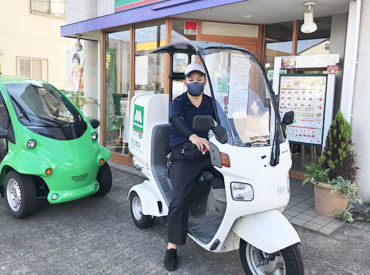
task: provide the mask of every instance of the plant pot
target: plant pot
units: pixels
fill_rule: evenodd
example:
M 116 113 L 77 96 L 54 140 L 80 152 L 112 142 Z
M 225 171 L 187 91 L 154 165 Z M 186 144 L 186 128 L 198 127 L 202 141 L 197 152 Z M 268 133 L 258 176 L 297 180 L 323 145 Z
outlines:
M 332 189 L 332 185 L 324 183 L 320 183 L 316 184 L 314 183 L 314 190 L 315 208 L 317 212 L 323 215 L 333 217 L 335 212 L 339 212 L 343 211 L 347 208 L 348 204 L 348 200 L 343 197 L 342 191 L 337 191 L 333 193 L 330 193 L 331 189 Z

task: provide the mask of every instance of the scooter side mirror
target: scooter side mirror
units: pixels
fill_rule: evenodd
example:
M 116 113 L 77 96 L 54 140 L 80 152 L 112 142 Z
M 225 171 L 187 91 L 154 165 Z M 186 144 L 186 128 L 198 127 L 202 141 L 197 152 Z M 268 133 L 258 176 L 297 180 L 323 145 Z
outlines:
M 212 116 L 208 115 L 198 115 L 193 118 L 193 124 L 192 128 L 195 130 L 202 131 L 207 131 L 214 128 L 214 121 Z
M 283 124 L 288 125 L 292 124 L 294 121 L 294 112 L 292 111 L 288 111 L 290 112 L 285 113 L 283 118 L 282 121 Z
M 99 127 L 100 124 L 98 120 L 94 119 L 93 119 L 89 121 L 92 127 L 95 129 L 98 127 Z
M 225 144 L 226 143 L 228 138 L 227 135 L 226 129 L 223 126 L 219 125 L 215 127 L 211 130 L 214 132 L 217 142 L 218 140 L 221 144 Z
M 0 129 L 0 138 L 7 138 L 9 134 L 9 131 L 5 129 L 1 128 Z

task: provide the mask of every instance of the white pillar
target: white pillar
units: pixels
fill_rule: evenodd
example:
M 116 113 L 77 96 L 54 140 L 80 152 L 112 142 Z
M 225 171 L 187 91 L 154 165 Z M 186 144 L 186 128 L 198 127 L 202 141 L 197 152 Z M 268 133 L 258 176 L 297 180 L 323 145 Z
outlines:
M 370 46 L 370 1 L 362 1 L 360 30 L 358 50 L 358 61 L 353 99 L 352 120 L 354 146 L 356 154 L 357 166 L 361 169 L 359 169 L 356 181 L 360 189 L 360 195 L 365 202 L 370 202 L 370 114 L 369 110 L 370 102 L 369 75 L 370 53 L 369 44 Z
M 355 78 L 357 61 L 359 30 L 361 10 L 365 10 L 361 6 L 361 0 L 351 0 L 349 4 L 349 11 L 347 29 L 346 45 L 345 54 L 345 59 L 344 63 L 342 89 L 341 100 L 341 104 L 340 108 L 343 114 L 345 119 L 350 122 L 351 120 L 353 99 L 353 95 Z

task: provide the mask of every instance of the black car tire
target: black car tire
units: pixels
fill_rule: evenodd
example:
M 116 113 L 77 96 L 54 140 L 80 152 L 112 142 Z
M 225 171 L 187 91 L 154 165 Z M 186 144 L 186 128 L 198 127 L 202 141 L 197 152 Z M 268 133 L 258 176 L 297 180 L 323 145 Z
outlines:
M 5 178 L 3 191 L 7 204 L 7 208 L 9 213 L 14 217 L 18 219 L 21 219 L 26 217 L 33 213 L 36 207 L 37 203 L 37 196 L 36 189 L 34 181 L 32 177 L 28 175 L 20 174 L 15 171 L 11 171 L 7 173 Z
M 97 180 L 99 183 L 99 187 L 98 191 L 93 195 L 96 197 L 101 197 L 105 195 L 111 190 L 112 184 L 112 175 L 110 167 L 108 163 L 106 162 L 105 164 L 100 167 L 97 178 Z

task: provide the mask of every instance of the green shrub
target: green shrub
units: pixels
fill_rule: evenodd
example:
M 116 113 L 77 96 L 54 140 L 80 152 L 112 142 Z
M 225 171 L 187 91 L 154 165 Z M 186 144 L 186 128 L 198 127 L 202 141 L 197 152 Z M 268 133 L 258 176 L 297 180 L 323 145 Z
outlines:
M 355 154 L 352 148 L 353 144 L 351 139 L 352 131 L 351 125 L 345 120 L 341 112 L 339 110 L 336 116 L 329 129 L 325 144 L 324 153 L 319 159 L 319 166 L 324 170 L 329 168 L 328 175 L 331 180 L 336 178 L 340 176 L 347 180 L 354 182 L 356 177 L 357 169 L 355 162 Z

